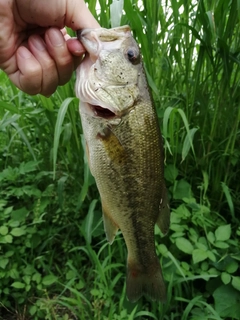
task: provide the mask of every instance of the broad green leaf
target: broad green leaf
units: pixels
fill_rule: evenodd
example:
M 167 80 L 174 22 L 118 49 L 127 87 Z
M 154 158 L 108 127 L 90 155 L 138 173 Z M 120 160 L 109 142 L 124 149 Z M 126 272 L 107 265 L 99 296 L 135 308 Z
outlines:
M 14 282 L 11 286 L 17 289 L 23 289 L 25 286 L 25 284 L 20 282 Z
M 209 259 L 214 262 L 216 261 L 216 257 L 214 253 L 213 252 L 208 250 L 207 253 Z
M 42 277 L 40 273 L 35 273 L 32 277 L 32 281 L 34 281 L 39 284 L 41 280 Z
M 198 262 L 206 260 L 208 257 L 207 251 L 206 250 L 198 249 L 194 249 L 192 252 L 193 261 L 194 263 L 198 263 Z
M 226 284 L 230 283 L 231 279 L 231 277 L 228 273 L 224 272 L 221 273 L 221 278 L 222 282 L 226 285 Z
M 205 252 L 207 252 L 207 245 L 206 244 L 199 242 L 203 239 L 199 238 L 197 244 L 196 242 L 196 246 L 199 250 L 200 249 Z
M 9 227 L 14 228 L 19 227 L 20 223 L 20 221 L 10 220 L 8 224 Z
M 19 171 L 20 174 L 23 174 L 34 171 L 37 169 L 39 162 L 35 161 L 30 161 L 26 163 L 23 162 L 20 164 Z
M 239 264 L 234 260 L 233 260 L 226 266 L 226 270 L 227 272 L 232 274 L 233 273 L 237 271 L 239 267 Z
M 170 164 L 166 166 L 164 173 L 165 179 L 170 182 L 174 183 L 178 175 L 178 170 L 175 165 Z
M 6 226 L 1 226 L 0 229 L 0 234 L 4 236 L 8 234 L 8 227 Z
M 176 239 L 176 245 L 178 248 L 180 250 L 188 254 L 192 254 L 193 250 L 193 247 L 190 241 L 185 238 L 184 238 L 181 237 Z
M 91 289 L 90 293 L 92 294 L 90 295 L 97 296 L 101 296 L 101 291 L 98 291 L 100 290 L 93 288 L 95 289 Z
M 3 237 L 6 243 L 12 243 L 13 238 L 12 237 L 10 234 L 8 234 Z
M 37 311 L 37 306 L 36 305 L 32 305 L 31 307 L 30 305 L 29 312 L 32 317 Z
M 239 319 L 240 310 L 239 295 L 239 291 L 235 290 L 230 284 L 226 285 L 223 285 L 215 290 L 213 294 L 214 299 L 215 303 L 215 308 L 221 317 Z
M 239 291 L 240 291 L 240 277 L 238 276 L 232 276 L 232 283 L 233 287 Z
M 42 283 L 41 283 L 37 285 L 37 289 L 41 291 L 43 288 Z
M 20 221 L 20 222 L 25 220 L 28 214 L 29 214 L 29 210 L 26 209 L 26 207 L 23 207 L 19 209 L 13 211 L 11 215 L 11 218 L 16 221 Z
M 5 216 L 9 215 L 10 212 L 11 214 L 13 207 L 11 206 L 9 207 L 8 207 L 4 210 L 4 214 Z
M 205 273 L 209 268 L 209 263 L 205 261 L 201 263 L 201 268 Z
M 178 208 L 174 211 L 172 211 L 171 216 L 171 224 L 176 224 L 180 226 L 178 227 L 181 227 L 180 223 L 182 220 L 181 214 L 179 217 L 179 212 Z M 185 206 L 183 205 L 180 205 L 180 209 L 181 209 L 182 206 Z M 170 226 L 171 228 L 171 225 Z
M 76 278 L 76 272 L 72 270 L 69 270 L 66 274 L 66 279 L 69 280 Z
M 42 283 L 43 285 L 47 286 L 51 285 L 59 279 L 55 276 L 53 275 L 48 275 L 44 277 L 43 276 Z
M 5 253 L 5 257 L 10 257 L 14 255 L 15 254 L 14 250 L 10 250 Z
M 216 241 L 214 245 L 218 248 L 225 249 L 226 249 L 230 246 L 225 242 L 221 241 Z
M 9 271 L 9 276 L 13 279 L 19 279 L 19 272 L 15 269 L 17 268 L 11 268 Z
M 9 261 L 9 259 L 0 257 L 0 268 L 5 269 Z
M 213 244 L 215 241 L 216 240 L 215 237 L 214 233 L 210 231 L 209 233 L 208 231 L 207 238 L 210 242 L 211 243 Z
M 218 227 L 215 232 L 216 240 L 219 241 L 225 241 L 229 239 L 231 235 L 231 225 L 229 224 L 227 225 L 223 225 Z
M 173 191 L 173 197 L 174 199 L 178 199 L 182 200 L 184 198 L 188 198 L 192 197 L 191 187 L 189 183 L 185 180 L 181 179 L 182 180 L 177 181 L 176 186 Z
M 164 244 L 159 244 L 157 248 L 158 248 L 159 253 L 164 256 L 167 256 L 168 249 L 167 248 Z
M 31 280 L 31 276 L 30 275 L 26 275 L 22 277 L 22 281 L 23 279 L 24 281 L 28 286 L 30 284 Z
M 41 192 L 38 188 L 31 186 L 23 186 L 22 190 L 24 193 L 25 194 L 29 196 L 29 197 L 33 196 L 37 196 L 35 197 L 39 198 L 41 197 Z
M 16 237 L 19 237 L 26 234 L 26 232 L 25 228 L 15 228 L 13 229 L 12 229 L 10 233 L 12 233 L 10 234 Z
M 181 264 L 184 270 L 185 269 L 187 271 L 189 271 L 190 267 L 190 266 L 187 262 L 183 261 Z

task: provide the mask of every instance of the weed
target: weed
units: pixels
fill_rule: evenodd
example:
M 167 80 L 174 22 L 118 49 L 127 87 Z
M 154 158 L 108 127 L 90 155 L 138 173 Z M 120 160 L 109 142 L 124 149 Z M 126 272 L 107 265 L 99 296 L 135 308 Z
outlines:
M 117 320 L 142 319 L 193 319 L 239 319 L 240 310 L 239 237 L 240 188 L 239 177 L 240 172 L 239 131 L 240 112 L 239 103 L 240 92 L 239 27 L 239 2 L 220 0 L 211 2 L 204 0 L 197 1 L 169 0 L 164 1 L 128 0 L 116 2 L 88 0 L 89 8 L 104 28 L 128 23 L 141 47 L 148 80 L 152 92 L 163 134 L 165 150 L 165 173 L 172 210 L 170 232 L 163 238 L 156 226 L 156 246 L 161 262 L 168 289 L 168 299 L 164 305 L 149 301 L 143 297 L 137 304 L 132 304 L 125 298 L 125 273 L 126 249 L 120 232 L 111 247 L 106 242 L 102 224 L 101 207 L 97 190 L 87 164 L 77 102 L 74 92 L 74 77 L 50 98 L 39 96 L 31 97 L 17 90 L 0 71 L 0 295 L 0 319 L 56 319 L 60 320 L 81 319 Z

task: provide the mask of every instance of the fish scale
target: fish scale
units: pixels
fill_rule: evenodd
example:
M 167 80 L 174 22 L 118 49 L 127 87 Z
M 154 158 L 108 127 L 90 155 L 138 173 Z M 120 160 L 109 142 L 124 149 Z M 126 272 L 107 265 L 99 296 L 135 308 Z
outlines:
M 87 146 L 89 166 L 94 177 L 100 194 L 102 205 L 104 226 L 108 241 L 112 243 L 118 229 L 121 229 L 128 250 L 127 267 L 127 296 L 130 301 L 135 302 L 144 294 L 155 300 L 164 302 L 166 298 L 166 291 L 159 260 L 155 248 L 154 227 L 156 222 L 164 234 L 168 231 L 170 220 L 170 211 L 168 205 L 163 173 L 163 151 L 162 140 L 157 117 L 147 83 L 138 46 L 132 36 L 128 26 L 111 29 L 84 29 L 79 34 L 79 39 L 85 47 L 88 53 L 77 71 L 76 93 L 80 100 L 80 112 L 83 130 Z

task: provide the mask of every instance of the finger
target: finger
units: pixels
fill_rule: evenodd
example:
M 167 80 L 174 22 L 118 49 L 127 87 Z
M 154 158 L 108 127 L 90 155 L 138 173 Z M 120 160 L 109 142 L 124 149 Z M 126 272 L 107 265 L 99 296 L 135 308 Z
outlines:
M 47 96 L 51 95 L 56 89 L 58 85 L 59 82 L 58 73 L 54 60 L 48 52 L 47 47 L 45 43 L 41 37 L 37 35 L 32 35 L 34 36 L 30 36 L 28 42 L 29 48 L 34 56 L 42 67 L 42 82 L 41 89 L 40 93 Z
M 68 47 L 63 35 L 62 34 L 60 30 L 55 28 L 51 28 L 46 32 L 45 37 L 45 39 L 48 51 L 55 63 L 58 74 L 59 85 L 62 85 L 69 81 L 75 68 L 75 65 L 80 63 L 81 59 L 80 57 L 73 57 L 73 56 L 68 49 Z
M 65 25 L 75 30 L 85 28 L 98 28 L 99 25 L 88 9 L 84 1 L 85 0 L 59 0 L 55 1 L 43 0 L 39 1 L 27 0 L 15 0 L 18 12 L 20 16 L 23 20 L 29 24 L 35 24 L 43 27 L 54 26 L 62 29 Z
M 77 38 L 71 38 L 67 40 L 67 45 L 68 49 L 73 55 L 78 56 L 82 56 L 86 51 L 86 50 L 81 43 Z
M 41 91 L 42 77 L 42 68 L 40 64 L 29 50 L 26 47 L 22 46 L 17 49 L 16 56 L 17 70 L 9 75 L 10 80 L 21 90 L 27 93 L 32 95 L 37 94 Z
M 60 28 L 61 33 L 65 36 L 67 33 L 67 32 L 66 28 L 62 28 L 61 30 Z
M 80 0 L 67 0 L 67 14 L 66 16 L 65 25 L 75 30 L 86 28 L 99 28 L 100 26 L 87 7 L 84 1 Z

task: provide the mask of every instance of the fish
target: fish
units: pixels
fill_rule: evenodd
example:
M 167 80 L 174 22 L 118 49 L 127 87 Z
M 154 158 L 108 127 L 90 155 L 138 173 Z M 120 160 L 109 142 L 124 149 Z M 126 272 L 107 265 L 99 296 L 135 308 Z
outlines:
M 144 295 L 155 301 L 166 302 L 166 288 L 159 259 L 156 253 L 154 230 L 156 223 L 164 235 L 168 232 L 170 221 L 170 212 L 164 178 L 164 161 L 163 144 L 157 116 L 147 81 L 139 47 L 132 34 L 129 26 L 122 26 L 117 28 L 107 29 L 103 28 L 78 30 L 76 35 L 86 49 L 86 55 L 76 72 L 76 79 L 75 92 L 80 101 L 79 107 L 83 131 L 86 143 L 86 152 L 91 173 L 95 179 L 101 200 L 105 233 L 108 241 L 111 245 L 116 234 L 120 228 L 127 247 L 127 261 L 126 294 L 129 301 L 135 302 Z

